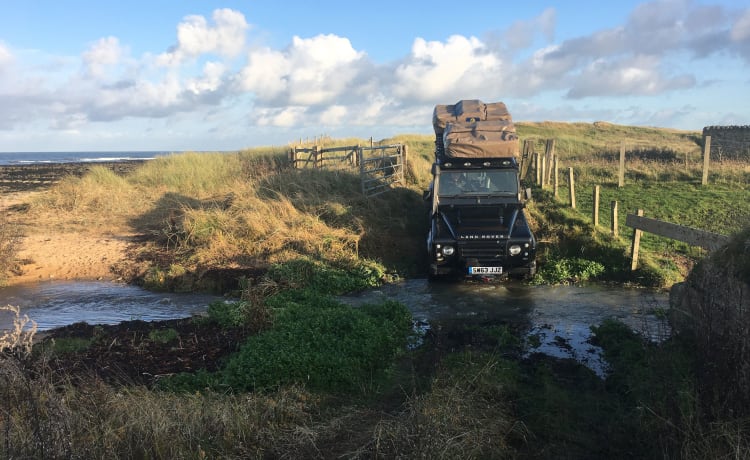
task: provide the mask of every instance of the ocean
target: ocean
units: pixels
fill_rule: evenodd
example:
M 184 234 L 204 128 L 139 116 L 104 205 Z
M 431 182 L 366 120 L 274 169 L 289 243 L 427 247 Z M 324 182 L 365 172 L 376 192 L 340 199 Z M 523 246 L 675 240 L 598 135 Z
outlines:
M 108 151 L 100 152 L 95 151 L 91 152 L 0 152 L 0 166 L 18 166 L 30 164 L 59 163 L 73 163 L 106 162 L 153 159 L 153 158 L 180 152 L 156 151 L 119 151 L 121 152 Z

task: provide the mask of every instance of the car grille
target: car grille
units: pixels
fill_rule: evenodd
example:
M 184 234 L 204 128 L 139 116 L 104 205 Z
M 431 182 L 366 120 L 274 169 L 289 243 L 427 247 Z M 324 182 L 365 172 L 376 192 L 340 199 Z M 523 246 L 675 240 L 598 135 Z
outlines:
M 502 264 L 505 259 L 506 249 L 506 245 L 504 241 L 464 241 L 458 244 L 461 257 L 466 260 L 471 259 L 475 259 L 481 266 L 497 266 Z

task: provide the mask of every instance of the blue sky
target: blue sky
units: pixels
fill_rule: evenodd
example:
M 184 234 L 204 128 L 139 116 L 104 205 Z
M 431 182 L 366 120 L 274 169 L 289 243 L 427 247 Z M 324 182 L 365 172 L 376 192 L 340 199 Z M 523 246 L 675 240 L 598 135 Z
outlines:
M 0 9 L 0 151 L 151 150 L 231 150 L 264 145 L 284 145 L 297 139 L 318 136 L 384 138 L 403 133 L 431 133 L 432 107 L 465 99 L 506 102 L 516 121 L 595 121 L 696 130 L 710 124 L 750 124 L 750 7 L 743 1 L 677 0 L 627 1 L 529 1 L 510 4 L 495 0 L 414 2 L 383 0 L 369 4 L 346 1 L 228 1 L 182 0 L 117 2 L 28 0 L 4 3 Z

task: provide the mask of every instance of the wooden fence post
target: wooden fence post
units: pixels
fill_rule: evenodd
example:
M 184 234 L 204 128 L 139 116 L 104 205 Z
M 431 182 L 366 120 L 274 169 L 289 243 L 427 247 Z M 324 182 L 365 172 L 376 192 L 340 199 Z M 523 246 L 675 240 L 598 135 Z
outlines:
M 558 191 L 559 177 L 558 170 L 559 172 L 558 158 L 554 157 L 553 161 L 554 165 L 554 197 L 558 199 Z
M 541 155 L 540 161 L 541 165 L 540 172 L 540 179 L 539 184 L 542 189 L 544 189 L 546 184 L 545 181 L 547 165 L 546 157 L 542 156 Z
M 593 223 L 594 227 L 597 227 L 599 222 L 599 212 L 600 190 L 600 185 L 595 185 L 593 193 Z
M 549 185 L 551 181 L 551 169 L 553 164 L 553 160 L 555 156 L 555 138 L 546 140 L 545 153 L 546 174 L 543 175 L 543 180 L 544 184 Z
M 704 150 L 703 166 L 702 181 L 702 185 L 707 185 L 708 181 L 709 167 L 710 152 L 711 144 L 711 136 L 706 135 L 705 139 Z
M 576 207 L 575 196 L 575 191 L 574 174 L 573 167 L 569 167 L 569 189 L 571 208 L 575 209 Z
M 521 177 L 524 181 L 528 178 L 528 174 L 531 167 L 532 157 L 532 143 L 530 139 L 524 139 L 523 146 L 523 151 L 521 159 L 522 160 L 521 169 Z
M 619 162 L 618 183 L 618 187 L 621 188 L 624 186 L 625 166 L 625 145 L 623 142 L 620 147 Z
M 611 233 L 615 238 L 619 236 L 618 217 L 618 201 L 611 201 Z
M 639 248 L 640 246 L 640 241 L 642 230 L 638 229 L 634 229 L 632 245 L 631 252 L 631 271 L 635 271 L 637 268 Z M 636 213 L 640 218 L 644 215 L 644 211 L 642 209 L 638 209 Z
M 541 183 L 541 155 L 535 151 L 534 155 L 535 161 L 534 160 L 535 166 L 535 171 L 536 179 L 535 183 L 538 185 L 542 184 Z

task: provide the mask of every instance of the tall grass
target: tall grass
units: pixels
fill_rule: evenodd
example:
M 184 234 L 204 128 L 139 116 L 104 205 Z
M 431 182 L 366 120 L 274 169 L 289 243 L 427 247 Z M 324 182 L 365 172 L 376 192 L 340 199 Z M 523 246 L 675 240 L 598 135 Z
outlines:
M 300 434 L 316 432 L 312 418 L 319 398 L 299 387 L 284 388 L 270 395 L 256 394 L 229 395 L 210 392 L 178 395 L 153 391 L 140 387 L 114 388 L 93 380 L 76 384 L 56 381 L 52 375 L 37 367 L 33 373 L 23 362 L 0 360 L 1 407 L 0 454 L 3 458 L 159 458 L 167 459 L 250 458 L 292 456 L 315 450 L 315 437 Z

